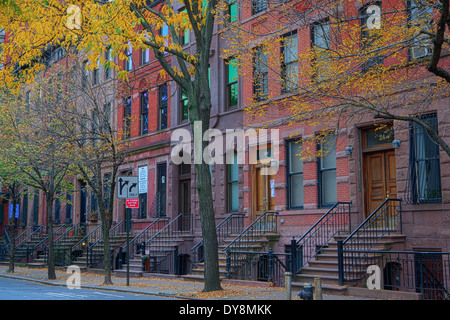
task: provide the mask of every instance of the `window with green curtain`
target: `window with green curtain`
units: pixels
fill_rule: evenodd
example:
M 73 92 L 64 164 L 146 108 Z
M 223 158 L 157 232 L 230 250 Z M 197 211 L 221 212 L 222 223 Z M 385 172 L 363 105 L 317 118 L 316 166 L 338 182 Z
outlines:
M 238 182 L 239 172 L 239 166 L 237 160 L 238 155 L 236 150 L 233 155 L 233 163 L 228 165 L 228 211 L 239 211 L 239 186 Z
M 236 63 L 236 58 L 231 58 L 233 59 L 229 59 L 226 63 L 227 75 L 227 107 L 230 109 L 234 108 L 238 106 L 238 67 Z

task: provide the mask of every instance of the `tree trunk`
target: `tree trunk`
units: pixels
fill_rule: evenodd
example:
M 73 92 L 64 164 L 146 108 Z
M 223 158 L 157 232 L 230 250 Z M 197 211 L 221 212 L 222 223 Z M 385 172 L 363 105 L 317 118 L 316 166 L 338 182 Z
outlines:
M 113 284 L 111 276 L 111 271 L 110 250 L 110 239 L 109 234 L 110 228 L 110 224 L 103 219 L 102 220 L 102 234 L 103 238 L 104 260 L 103 258 L 104 266 L 104 283 L 105 285 L 109 285 Z M 102 215 L 105 216 L 105 214 Z
M 17 201 L 13 199 L 13 211 L 11 219 L 9 222 L 9 226 L 10 246 L 10 253 L 9 255 L 10 259 L 8 272 L 10 273 L 14 273 L 15 269 L 15 249 L 17 233 L 17 226 L 15 218 L 15 213 L 17 205 Z
M 46 192 L 46 205 L 47 223 L 48 245 L 48 259 L 47 264 L 48 262 L 48 280 L 55 280 L 56 278 L 55 266 L 54 255 L 53 230 L 53 217 L 52 213 L 53 203 L 53 193 Z
M 211 176 L 209 164 L 202 159 L 201 163 L 196 165 L 196 170 L 197 188 L 199 199 L 199 204 L 202 232 L 204 244 L 204 260 L 205 264 L 204 271 L 204 292 L 222 290 L 220 282 L 220 277 L 218 259 L 218 245 L 216 229 L 214 205 L 212 195 Z M 208 86 L 206 81 L 204 88 L 207 88 L 208 92 L 199 89 L 197 98 L 198 106 L 198 113 L 196 117 L 194 111 L 194 118 L 199 118 L 202 122 L 201 127 L 202 150 L 200 151 L 202 155 L 209 142 L 202 140 L 205 131 L 209 129 L 210 114 L 211 106 Z M 194 141 L 195 146 L 197 141 Z M 197 145 L 199 145 L 198 140 Z
M 220 282 L 218 259 L 218 246 L 216 230 L 214 209 L 211 189 L 209 165 L 203 162 L 196 165 L 197 179 L 197 187 L 199 199 L 201 225 L 204 244 L 204 259 L 205 263 L 204 272 L 204 292 L 222 290 Z

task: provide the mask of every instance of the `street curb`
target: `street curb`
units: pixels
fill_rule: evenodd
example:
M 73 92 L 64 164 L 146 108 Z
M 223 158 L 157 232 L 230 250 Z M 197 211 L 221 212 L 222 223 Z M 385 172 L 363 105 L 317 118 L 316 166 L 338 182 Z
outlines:
M 149 295 L 153 296 L 173 298 L 183 300 L 193 300 L 202 301 L 202 299 L 198 299 L 190 297 L 170 294 L 160 293 L 155 293 L 129 290 L 117 288 L 105 288 L 101 287 L 93 286 L 80 285 L 80 288 L 87 289 L 102 290 L 136 294 Z M 66 287 L 66 285 L 64 284 L 41 280 L 16 276 L 0 274 L 0 277 L 13 279 L 18 280 L 34 282 L 46 285 L 53 286 Z

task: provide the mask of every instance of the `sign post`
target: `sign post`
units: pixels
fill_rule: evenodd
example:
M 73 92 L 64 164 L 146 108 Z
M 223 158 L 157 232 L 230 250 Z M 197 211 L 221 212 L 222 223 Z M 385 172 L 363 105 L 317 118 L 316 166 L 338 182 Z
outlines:
M 139 191 L 138 176 L 119 176 L 117 179 L 117 188 L 118 192 L 117 197 L 120 199 L 126 199 L 126 208 L 139 208 Z M 126 281 L 126 285 L 129 286 L 129 266 L 130 256 L 129 243 L 130 239 L 131 219 L 131 214 L 130 210 L 126 210 L 125 214 L 126 216 L 127 248 L 127 256 Z

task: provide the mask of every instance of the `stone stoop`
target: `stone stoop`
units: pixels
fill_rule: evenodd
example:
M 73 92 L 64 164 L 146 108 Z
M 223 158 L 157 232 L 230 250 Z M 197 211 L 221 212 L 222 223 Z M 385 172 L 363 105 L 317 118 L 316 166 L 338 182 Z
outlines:
M 343 286 L 339 285 L 338 263 L 337 244 L 337 240 L 341 240 L 347 237 L 344 235 L 339 235 L 329 242 L 327 246 L 321 249 L 321 252 L 304 267 L 302 269 L 302 273 L 296 275 L 296 279 L 292 284 L 293 288 L 296 288 L 301 291 L 306 283 L 311 284 L 314 288 L 314 279 L 320 277 L 324 294 L 339 295 L 349 295 L 349 291 L 348 289 L 358 285 L 357 283 L 353 283 L 344 285 Z M 394 244 L 404 242 L 405 236 L 393 234 L 395 235 L 388 235 L 379 240 L 372 248 L 372 250 L 377 251 L 377 250 L 384 251 L 390 250 Z M 360 275 L 363 280 L 365 273 Z M 357 292 L 356 288 L 353 292 Z

